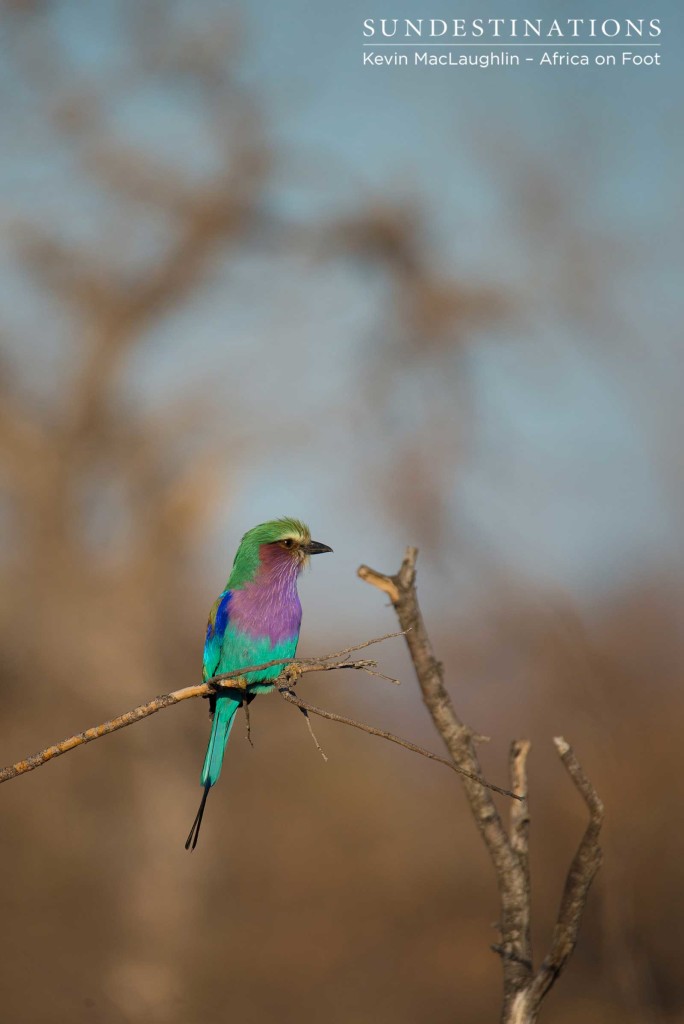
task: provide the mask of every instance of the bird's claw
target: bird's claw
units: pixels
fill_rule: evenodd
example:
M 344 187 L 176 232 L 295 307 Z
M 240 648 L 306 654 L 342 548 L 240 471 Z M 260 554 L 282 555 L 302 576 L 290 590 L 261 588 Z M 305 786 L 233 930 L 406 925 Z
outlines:
M 302 668 L 298 665 L 293 663 L 286 666 L 285 673 L 288 685 L 296 684 L 298 680 L 303 674 Z

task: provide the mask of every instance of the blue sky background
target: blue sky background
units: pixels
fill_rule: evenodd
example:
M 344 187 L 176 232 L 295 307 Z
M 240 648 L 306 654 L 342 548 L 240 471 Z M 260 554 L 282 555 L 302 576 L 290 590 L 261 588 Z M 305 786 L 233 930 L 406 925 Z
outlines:
M 304 224 L 343 215 L 360 203 L 389 200 L 417 204 L 429 228 L 429 257 L 440 277 L 496 286 L 513 297 L 517 315 L 473 334 L 463 355 L 432 366 L 428 356 L 390 379 L 402 422 L 378 435 L 360 415 L 359 383 L 369 366 L 381 365 L 388 300 L 385 280 L 340 260 L 318 261 L 312 254 L 244 251 L 220 264 L 190 303 L 154 325 L 128 362 L 119 385 L 120 400 L 152 411 L 193 391 L 207 391 L 208 429 L 230 453 L 206 569 L 213 574 L 216 546 L 229 554 L 243 528 L 280 512 L 301 515 L 339 552 L 335 568 L 321 569 L 320 594 L 335 580 L 335 600 L 358 608 L 353 569 L 361 559 L 392 568 L 404 543 L 426 540 L 390 513 L 363 480 L 399 443 L 419 433 L 437 390 L 447 408 L 452 388 L 454 445 L 461 445 L 460 382 L 466 378 L 469 408 L 466 454 L 443 480 L 455 534 L 429 568 L 436 592 L 445 595 L 478 576 L 462 569 L 469 548 L 539 584 L 597 597 L 639 573 L 672 564 L 680 530 L 679 483 L 672 478 L 671 446 L 679 426 L 682 142 L 679 13 L 672 3 L 617 14 L 662 18 L 662 69 L 386 69 L 361 67 L 363 18 L 501 15 L 470 2 L 451 12 L 422 3 L 263 3 L 250 9 L 210 3 L 178 4 L 176 17 L 196 32 L 219 16 L 227 25 L 239 82 L 256 97 L 279 155 L 269 198 L 278 214 Z M 13 225 L 24 216 L 55 224 L 61 236 L 97 245 L 115 219 L 107 196 L 76 170 L 76 155 L 47 125 L 42 94 L 17 73 L 22 50 L 41 27 L 38 20 L 10 31 L 0 73 L 5 100 L 0 124 L 0 175 L 5 242 L 0 258 L 0 299 L 10 361 L 22 373 L 22 387 L 50 406 L 73 367 L 74 325 L 27 277 L 15 257 Z M 190 179 L 201 180 L 215 166 L 215 142 L 190 89 L 165 80 L 137 83 L 108 99 L 105 132 L 173 165 Z M 130 60 L 121 4 L 58 3 L 44 14 L 76 81 L 104 83 Z M 616 17 L 615 9 L 516 2 L 505 10 L 506 17 Z M 143 261 L 164 241 L 164 230 L 152 223 L 131 244 Z M 536 176 L 554 186 L 544 214 L 531 224 Z M 232 445 L 236 424 L 247 427 L 257 444 L 242 456 Z M 577 274 L 576 293 L 569 301 L 568 270 Z

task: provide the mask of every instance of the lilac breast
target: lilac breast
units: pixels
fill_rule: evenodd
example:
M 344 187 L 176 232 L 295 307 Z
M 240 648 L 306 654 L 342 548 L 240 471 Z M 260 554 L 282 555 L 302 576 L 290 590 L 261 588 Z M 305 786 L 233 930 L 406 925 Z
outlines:
M 267 637 L 275 645 L 298 635 L 301 623 L 301 606 L 297 591 L 298 562 L 288 553 L 284 552 L 281 556 L 263 558 L 255 579 L 243 587 L 232 592 L 230 607 L 230 621 L 237 629 L 255 637 Z

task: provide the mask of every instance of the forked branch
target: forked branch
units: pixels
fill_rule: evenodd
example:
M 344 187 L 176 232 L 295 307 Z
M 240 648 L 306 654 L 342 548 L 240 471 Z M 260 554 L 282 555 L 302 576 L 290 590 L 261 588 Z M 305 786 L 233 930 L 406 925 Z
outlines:
M 567 962 L 574 948 L 591 883 L 602 860 L 598 840 L 603 817 L 603 805 L 568 744 L 561 738 L 554 740 L 562 762 L 590 810 L 590 821 L 568 873 L 565 888 L 549 950 L 538 971 L 534 973 L 530 935 L 531 904 L 528 850 L 529 816 L 527 801 L 527 759 L 530 741 L 518 740 L 511 745 L 509 764 L 512 790 L 518 799 L 511 806 L 509 832 L 505 828 L 489 788 L 484 788 L 474 780 L 483 778 L 476 747 L 477 735 L 458 717 L 444 683 L 444 668 L 435 656 L 418 601 L 415 582 L 417 549 L 409 547 L 398 573 L 389 576 L 363 565 L 357 570 L 360 577 L 387 595 L 394 608 L 408 647 L 425 704 L 457 770 L 464 776 L 463 785 L 470 808 L 494 868 L 501 905 L 501 942 L 491 947 L 500 955 L 503 973 L 502 1024 L 535 1024 L 543 1000 Z

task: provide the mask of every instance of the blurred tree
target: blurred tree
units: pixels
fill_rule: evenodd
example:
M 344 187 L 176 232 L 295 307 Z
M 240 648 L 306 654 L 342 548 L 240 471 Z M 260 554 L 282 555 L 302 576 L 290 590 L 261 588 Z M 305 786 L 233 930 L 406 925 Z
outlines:
M 576 748 L 596 752 L 590 772 L 609 807 L 608 868 L 601 882 L 606 915 L 587 924 L 584 947 L 553 1003 L 557 1021 L 679 1020 L 683 1009 L 676 905 L 682 830 L 673 829 L 682 759 L 673 723 L 681 718 L 680 580 L 675 574 L 627 581 L 624 593 L 578 609 L 556 593 L 542 594 L 454 511 L 454 487 L 484 413 L 475 400 L 468 346 L 479 333 L 515 321 L 526 327 L 542 294 L 544 329 L 554 316 L 639 399 L 637 416 L 664 480 L 679 481 L 677 376 L 646 355 L 650 345 L 611 314 L 617 244 L 577 225 L 567 176 L 580 183 L 575 160 L 540 171 L 536 154 L 488 153 L 485 166 L 502 168 L 501 203 L 513 212 L 524 286 L 519 291 L 445 272 L 428 211 L 416 200 L 364 194 L 336 217 L 288 218 L 273 200 L 284 161 L 255 90 L 246 90 L 239 74 L 240 25 L 218 5 L 101 3 L 99 35 L 70 50 L 65 24 L 83 12 L 45 1 L 4 4 L 2 148 L 18 198 L 3 258 L 6 325 L 0 394 L 1 650 L 7 760 L 179 680 L 196 676 L 205 609 L 196 603 L 197 563 L 218 504 L 230 505 L 237 471 L 263 441 L 236 377 L 216 386 L 216 366 L 198 367 L 197 310 L 243 261 L 253 261 L 259 301 L 272 302 L 277 325 L 286 315 L 266 276 L 274 254 L 344 262 L 374 282 L 375 325 L 344 416 L 363 434 L 357 482 L 373 491 L 394 527 L 430 546 L 444 568 L 469 559 L 479 577 L 481 602 L 454 616 L 458 590 L 451 579 L 438 644 L 464 691 L 468 719 L 506 719 L 506 733 L 524 733 L 532 711 L 535 742 L 570 719 Z M 187 752 L 206 741 L 169 715 L 152 736 L 122 739 L 115 775 L 106 744 L 83 760 L 7 795 L 3 968 L 13 983 L 4 1008 L 8 1020 L 184 1021 L 226 1019 L 225 975 L 232 985 L 236 1019 L 359 1021 L 452 1020 L 455 992 L 465 1020 L 486 1020 L 497 1005 L 487 980 L 494 969 L 481 922 L 491 883 L 468 830 L 444 821 L 450 786 L 355 746 L 324 792 L 308 772 L 308 749 L 283 751 L 288 735 L 279 733 L 267 768 L 240 786 L 234 812 L 263 858 L 231 846 L 237 884 L 223 900 L 208 882 L 227 868 L 209 844 L 201 875 L 159 855 L 159 834 L 186 835 L 189 805 L 170 795 L 186 791 Z M 149 383 L 165 376 L 164 358 L 150 341 L 184 313 L 183 396 L 148 400 Z M 539 870 L 540 932 L 551 924 L 561 878 Z M 556 800 L 546 792 L 537 798 L 541 833 L 558 823 L 558 857 L 572 837 L 560 822 Z M 136 391 L 130 374 L 148 355 L 147 378 Z M 273 850 L 287 882 L 272 881 Z M 553 362 L 557 353 L 545 344 L 534 357 Z M 37 962 L 46 988 L 34 984 Z
M 124 4 L 113 29 L 112 54 L 120 43 L 124 60 L 106 60 L 93 72 L 63 43 L 52 7 L 16 6 L 7 19 L 9 61 L 20 93 L 14 117 L 34 116 L 39 160 L 50 167 L 66 161 L 70 169 L 64 201 L 32 208 L 31 193 L 12 227 L 13 258 L 36 285 L 62 349 L 53 385 L 41 394 L 30 378 L 41 361 L 46 339 L 14 340 L 3 385 L 0 430 L 5 518 L 3 647 L 8 666 L 4 694 L 23 692 L 29 675 L 44 716 L 61 721 L 94 714 L 157 687 L 172 673 L 194 674 L 197 625 L 188 618 L 188 595 L 194 584 L 192 564 L 223 488 L 250 447 L 243 395 L 231 388 L 231 442 L 211 436 L 212 374 L 208 367 L 204 386 L 156 409 L 128 394 L 126 374 L 134 353 L 144 349 L 154 328 L 193 303 L 229 257 L 278 245 L 299 248 L 321 232 L 327 257 L 345 255 L 357 265 L 370 261 L 393 283 L 389 298 L 401 357 L 417 358 L 418 337 L 436 348 L 462 339 L 461 323 L 499 308 L 494 296 L 441 280 L 429 264 L 421 216 L 375 204 L 338 222 L 300 227 L 278 217 L 268 199 L 275 157 L 255 100 L 241 88 L 232 69 L 237 27 L 231 15 L 187 21 L 184 5 Z M 175 874 L 157 861 L 157 821 L 169 810 L 154 791 L 135 785 L 144 755 L 143 739 L 135 738 L 120 787 L 129 793 L 135 852 L 120 883 L 127 897 L 108 909 L 122 938 L 110 963 L 91 965 L 95 974 L 107 977 L 124 1013 L 166 1020 L 185 989 L 175 965 L 182 960 L 190 921 L 200 927 L 197 889 L 187 886 L 163 905 L 148 886 L 152 863 L 159 892 L 169 891 Z M 171 145 L 151 119 L 141 139 L 129 111 L 149 103 L 161 120 L 170 104 L 182 124 L 192 113 L 192 149 Z M 78 863 L 79 887 L 93 872 L 89 849 L 100 826 L 100 816 L 80 823 L 78 844 L 65 843 L 59 854 Z M 409 506 L 415 515 L 439 509 L 439 486 L 425 466 L 421 488 L 413 476 Z M 40 895 L 45 904 L 71 889 L 56 870 Z M 105 815 L 115 796 L 103 787 L 101 764 L 90 782 Z M 178 770 L 167 753 L 164 766 L 172 790 Z M 30 843 L 26 822 L 18 815 L 15 828 Z M 182 359 L 194 360 L 191 337 Z M 48 695 L 59 695 L 59 715 Z M 373 406 L 384 417 L 388 405 Z

